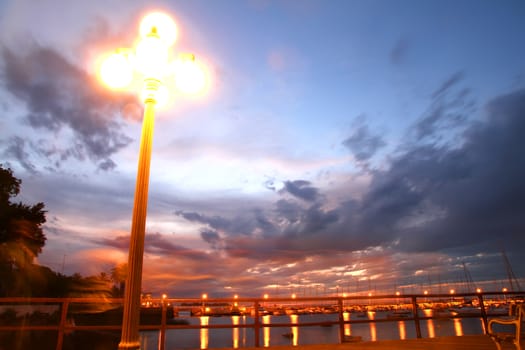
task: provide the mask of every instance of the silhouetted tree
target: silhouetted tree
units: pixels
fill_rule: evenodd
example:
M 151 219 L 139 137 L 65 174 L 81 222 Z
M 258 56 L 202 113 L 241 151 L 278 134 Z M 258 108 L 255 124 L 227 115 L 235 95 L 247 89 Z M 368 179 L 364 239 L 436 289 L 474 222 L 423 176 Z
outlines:
M 15 177 L 11 169 L 5 168 L 0 163 L 0 295 L 8 296 L 17 295 L 27 295 L 29 291 L 22 286 L 24 280 L 30 280 L 33 267 L 33 260 L 41 252 L 46 240 L 42 227 L 46 220 L 44 206 L 41 202 L 31 206 L 21 203 L 14 203 L 11 199 L 20 193 L 21 180 Z
M 111 269 L 111 279 L 114 283 L 113 294 L 114 297 L 123 297 L 124 295 L 125 282 L 127 277 L 128 270 L 127 263 L 122 263 L 117 265 Z
M 103 299 L 113 296 L 122 296 L 127 272 L 126 264 L 118 265 L 113 268 L 110 273 L 103 272 L 96 276 L 84 277 L 77 273 L 70 276 L 65 276 L 46 267 L 33 264 L 35 258 L 41 253 L 46 241 L 42 226 L 46 221 L 44 203 L 38 203 L 32 206 L 11 201 L 20 193 L 21 185 L 21 180 L 15 177 L 11 169 L 5 168 L 0 163 L 0 296 L 57 297 L 95 297 Z

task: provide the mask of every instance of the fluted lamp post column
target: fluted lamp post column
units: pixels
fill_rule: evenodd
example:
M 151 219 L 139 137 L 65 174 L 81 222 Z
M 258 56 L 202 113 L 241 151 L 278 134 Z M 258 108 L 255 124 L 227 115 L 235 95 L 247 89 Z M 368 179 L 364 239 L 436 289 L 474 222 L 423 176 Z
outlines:
M 181 56 L 180 60 L 170 62 L 170 47 L 174 44 L 177 34 L 175 23 L 168 15 L 156 12 L 144 17 L 140 25 L 140 31 L 141 37 L 135 49 L 119 49 L 114 53 L 106 58 L 102 64 L 100 70 L 102 80 L 112 88 L 121 89 L 131 84 L 138 75 L 142 81 L 142 100 L 144 104 L 144 112 L 138 164 L 128 260 L 128 274 L 125 287 L 123 319 L 121 340 L 119 346 L 119 350 L 140 348 L 139 325 L 141 301 L 141 289 L 148 196 L 150 165 L 154 124 L 155 107 L 167 97 L 168 93 L 166 86 L 167 80 L 173 80 L 175 86 L 184 90 L 189 93 L 195 93 L 203 89 L 207 81 L 204 73 L 194 63 L 194 56 L 186 54 Z

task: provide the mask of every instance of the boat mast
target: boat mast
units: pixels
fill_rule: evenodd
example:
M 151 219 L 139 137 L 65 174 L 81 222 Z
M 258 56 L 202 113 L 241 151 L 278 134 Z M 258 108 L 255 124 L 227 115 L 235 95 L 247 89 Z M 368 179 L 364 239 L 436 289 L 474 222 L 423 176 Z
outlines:
M 470 273 L 466 266 L 465 262 L 462 262 L 463 267 L 466 281 L 467 291 L 467 292 L 471 292 L 475 290 L 474 286 L 475 288 L 474 282 Z
M 506 268 L 508 280 L 510 285 L 510 291 L 521 291 L 521 287 L 518 280 L 515 275 L 509 260 L 504 250 L 502 250 L 502 254 Z M 518 287 L 517 288 L 516 290 L 514 286 Z

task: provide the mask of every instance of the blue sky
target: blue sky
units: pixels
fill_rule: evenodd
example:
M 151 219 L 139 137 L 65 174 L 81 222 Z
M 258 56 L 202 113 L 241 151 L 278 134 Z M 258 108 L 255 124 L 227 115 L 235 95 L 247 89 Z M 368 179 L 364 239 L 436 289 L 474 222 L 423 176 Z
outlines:
M 134 44 L 141 15 L 151 10 L 165 10 L 176 20 L 180 33 L 174 52 L 192 52 L 207 66 L 212 82 L 208 95 L 200 99 L 175 94 L 175 103 L 157 113 L 152 157 L 143 290 L 178 296 L 197 296 L 206 291 L 210 296 L 259 295 L 270 291 L 343 290 L 365 292 L 367 288 L 416 292 L 440 281 L 457 284 L 464 277 L 463 262 L 476 282 L 501 280 L 482 287 L 497 290 L 506 284 L 506 271 L 500 251 L 505 250 L 517 275 L 523 277 L 524 179 L 525 93 L 525 4 L 521 1 L 157 1 L 95 1 L 76 3 L 49 0 L 35 1 L 0 1 L 0 130 L 0 161 L 23 180 L 21 200 L 28 203 L 43 201 L 49 213 L 45 229 L 48 240 L 38 262 L 64 273 L 96 274 L 126 261 L 141 123 L 141 105 L 133 93 L 108 92 L 96 79 L 96 59 L 109 50 Z

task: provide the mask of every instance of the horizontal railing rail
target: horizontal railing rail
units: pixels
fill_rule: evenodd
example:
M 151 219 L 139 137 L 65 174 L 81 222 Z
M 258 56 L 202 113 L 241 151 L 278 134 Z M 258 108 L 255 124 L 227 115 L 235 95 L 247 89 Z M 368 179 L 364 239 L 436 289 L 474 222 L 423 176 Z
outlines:
M 400 295 L 396 294 L 374 295 L 357 295 L 314 297 L 230 298 L 177 298 L 147 299 L 150 303 L 161 309 L 161 318 L 159 324 L 141 324 L 138 330 L 160 330 L 159 350 L 164 350 L 166 331 L 174 329 L 190 329 L 251 328 L 254 332 L 254 347 L 260 347 L 260 330 L 267 327 L 286 327 L 339 326 L 339 342 L 345 342 L 344 325 L 351 324 L 376 323 L 406 321 L 414 323 L 416 338 L 422 338 L 421 321 L 440 318 L 435 316 L 425 316 L 420 314 L 421 304 L 426 305 L 440 304 L 447 308 L 460 305 L 468 298 L 472 298 L 471 303 L 475 303 L 479 309 L 479 313 L 464 315 L 451 315 L 450 318 L 482 318 L 483 330 L 487 333 L 488 317 L 502 316 L 502 312 L 488 312 L 486 304 L 506 304 L 517 301 L 523 302 L 524 292 L 480 292 L 478 293 L 431 294 L 416 294 Z M 26 313 L 24 317 L 30 318 L 19 324 L 17 314 L 12 315 L 11 325 L 5 317 L 0 318 L 0 332 L 10 332 L 53 331 L 57 332 L 56 350 L 62 350 L 64 342 L 64 335 L 76 331 L 121 331 L 121 324 L 78 325 L 71 321 L 71 305 L 122 305 L 123 298 L 36 298 L 13 297 L 9 298 L 0 298 L 0 316 L 10 308 L 16 310 L 16 306 L 24 305 L 43 306 L 56 305 L 54 324 L 32 324 L 30 315 Z M 206 308 L 232 307 L 234 305 L 243 305 L 244 312 L 253 316 L 253 323 L 235 324 L 171 324 L 167 318 L 168 306 L 176 310 L 199 310 L 202 315 L 206 315 Z M 277 308 L 286 309 L 291 313 L 296 312 L 301 308 L 314 308 L 318 311 L 338 313 L 337 320 L 293 323 L 291 322 L 265 323 L 260 319 L 269 310 Z M 381 309 L 387 307 L 401 307 L 411 312 L 410 316 L 399 319 L 345 319 L 344 313 L 365 310 Z

